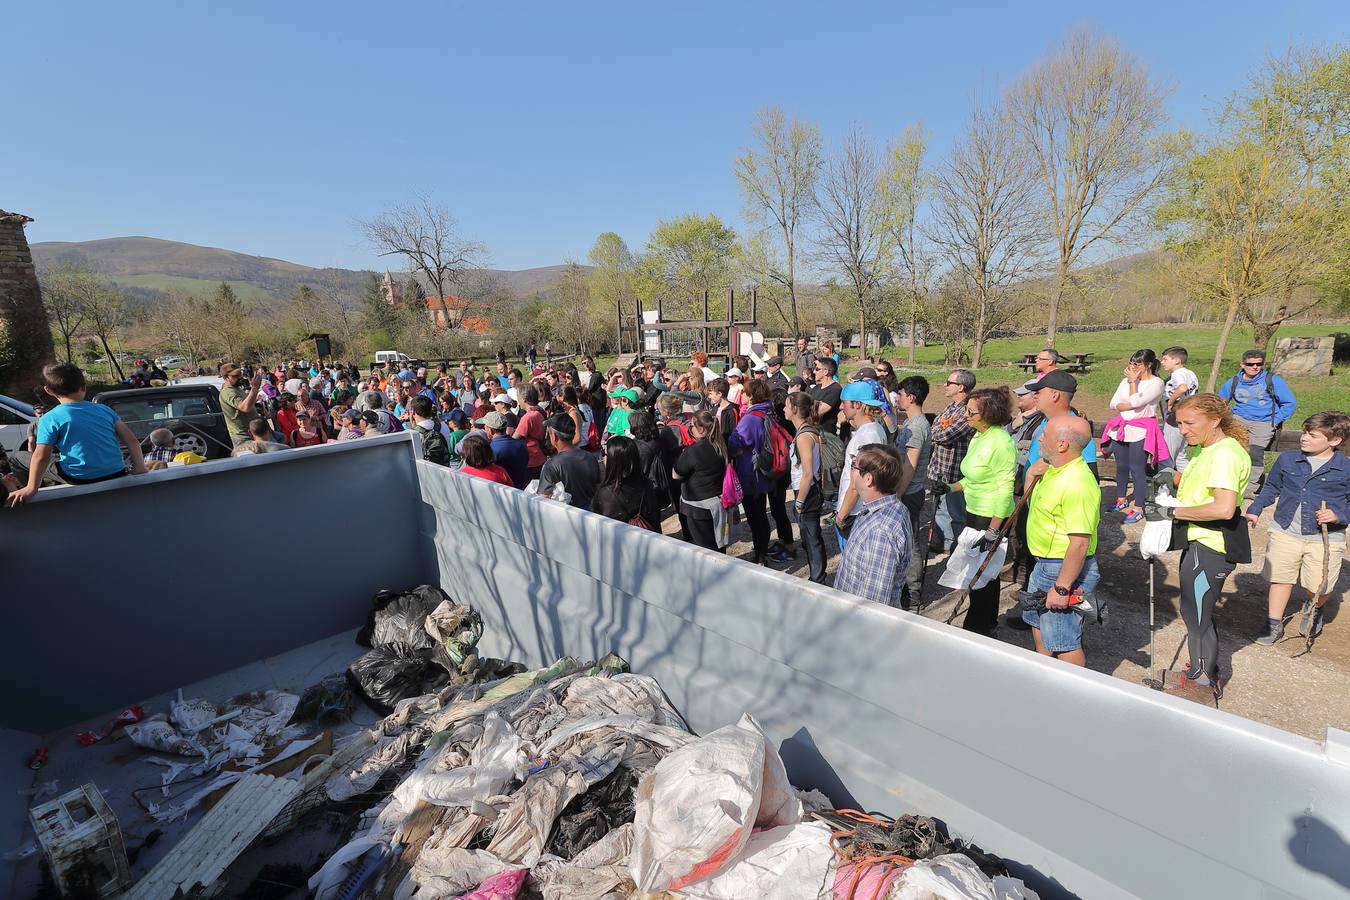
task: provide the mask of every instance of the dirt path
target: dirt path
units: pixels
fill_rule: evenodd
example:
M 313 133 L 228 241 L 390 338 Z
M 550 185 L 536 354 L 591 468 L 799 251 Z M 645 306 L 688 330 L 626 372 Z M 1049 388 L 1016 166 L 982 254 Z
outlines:
M 1240 567 L 1229 580 L 1217 614 L 1221 646 L 1221 667 L 1233 674 L 1221 704 L 1229 712 L 1321 741 L 1329 725 L 1350 730 L 1350 626 L 1336 621 L 1350 578 L 1350 567 L 1346 567 L 1326 609 L 1326 628 L 1310 654 L 1292 658 L 1305 648 L 1297 633 L 1297 612 L 1304 595 L 1298 589 L 1288 611 L 1295 615 L 1284 641 L 1273 647 L 1261 647 L 1250 640 L 1262 627 L 1266 614 L 1266 586 L 1261 571 L 1270 511 L 1252 535 L 1254 563 Z M 1093 669 L 1141 684 L 1147 676 L 1149 647 L 1148 568 L 1136 549 L 1143 524 L 1123 525 L 1119 514 L 1103 513 L 1097 557 L 1102 571 L 1101 589 L 1110 604 L 1110 618 L 1105 627 L 1084 629 L 1088 663 Z M 1188 658 L 1184 645 L 1185 629 L 1178 610 L 1177 551 L 1155 562 L 1156 651 L 1158 668 L 1178 671 Z M 942 621 L 949 615 L 955 594 L 937 584 L 943 561 L 930 561 L 925 586 L 926 616 Z M 1033 651 L 1030 633 L 1000 624 L 997 639 Z M 729 554 L 748 560 L 752 553 L 747 527 L 739 524 Z M 806 560 L 800 550 L 796 561 L 771 567 L 805 578 Z M 1016 592 L 1005 580 L 1001 611 L 1006 612 L 1016 604 Z M 827 533 L 828 569 L 832 574 L 838 563 L 837 546 Z M 678 534 L 678 521 L 671 515 L 664 523 L 666 534 Z

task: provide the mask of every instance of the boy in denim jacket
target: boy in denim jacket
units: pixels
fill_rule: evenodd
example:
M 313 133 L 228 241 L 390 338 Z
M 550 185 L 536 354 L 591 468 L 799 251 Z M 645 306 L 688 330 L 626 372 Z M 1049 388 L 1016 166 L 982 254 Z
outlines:
M 1283 637 L 1285 610 L 1295 583 L 1301 584 L 1314 597 L 1313 610 L 1306 609 L 1300 624 L 1301 635 L 1315 637 L 1322 631 L 1322 610 L 1338 578 L 1346 544 L 1346 524 L 1350 517 L 1350 461 L 1340 448 L 1350 436 L 1350 416 L 1335 411 L 1312 415 L 1304 422 L 1299 451 L 1286 451 L 1279 456 L 1260 491 L 1247 510 L 1246 517 L 1254 527 L 1262 511 L 1274 501 L 1275 511 L 1266 552 L 1265 571 L 1270 583 L 1267 627 L 1255 641 L 1268 647 Z M 1325 524 L 1329 536 L 1326 545 L 1322 541 L 1322 528 Z

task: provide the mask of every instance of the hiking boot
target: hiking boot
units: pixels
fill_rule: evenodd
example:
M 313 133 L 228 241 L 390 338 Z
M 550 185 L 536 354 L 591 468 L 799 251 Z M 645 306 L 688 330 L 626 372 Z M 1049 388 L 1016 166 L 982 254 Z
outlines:
M 1319 607 L 1314 608 L 1306 604 L 1300 620 L 1299 631 L 1300 636 L 1316 638 L 1322 632 L 1323 624 L 1323 609 Z
M 1255 638 L 1254 642 L 1259 645 L 1266 646 L 1271 646 L 1278 642 L 1284 636 L 1285 626 L 1283 620 L 1274 621 L 1268 620 L 1265 628 L 1262 633 Z

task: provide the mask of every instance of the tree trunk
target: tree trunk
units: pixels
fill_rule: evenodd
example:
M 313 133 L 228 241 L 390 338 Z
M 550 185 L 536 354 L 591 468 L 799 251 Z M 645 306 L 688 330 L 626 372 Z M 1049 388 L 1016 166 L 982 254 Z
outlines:
M 858 297 L 859 307 L 859 322 L 860 326 L 859 339 L 859 358 L 865 358 L 867 345 L 866 333 L 866 315 L 863 297 Z
M 977 368 L 981 365 L 985 340 L 987 315 L 985 302 L 981 301 L 980 310 L 976 320 L 971 361 L 971 368 Z
M 911 366 L 915 364 L 915 355 L 917 335 L 918 309 L 918 305 L 917 294 L 911 297 L 911 308 L 910 313 L 908 349 L 908 362 Z
M 1046 344 L 1047 348 L 1055 348 L 1059 305 L 1061 301 L 1068 276 L 1066 264 L 1062 259 L 1057 267 L 1055 291 L 1050 300 L 1047 325 Z
M 1279 326 L 1282 322 L 1282 318 L 1269 322 L 1259 322 L 1253 323 L 1254 338 L 1253 347 L 1261 350 L 1269 355 L 1270 345 Z
M 790 278 L 788 289 L 789 289 L 790 307 L 792 322 L 792 336 L 795 338 L 801 335 L 798 305 L 797 299 L 795 293 L 795 280 Z
M 71 338 L 71 334 L 66 332 L 63 336 L 65 351 L 65 362 L 69 363 L 73 362 Z
M 110 369 L 116 373 L 116 376 L 119 381 L 125 381 L 125 376 L 116 356 L 110 348 L 105 335 L 99 334 L 101 344 L 105 352 L 105 358 L 109 360 Z
M 1206 382 L 1205 392 L 1210 393 L 1214 392 L 1222 366 L 1225 349 L 1237 315 L 1240 298 L 1236 296 L 1231 298 L 1219 338 L 1210 372 Z

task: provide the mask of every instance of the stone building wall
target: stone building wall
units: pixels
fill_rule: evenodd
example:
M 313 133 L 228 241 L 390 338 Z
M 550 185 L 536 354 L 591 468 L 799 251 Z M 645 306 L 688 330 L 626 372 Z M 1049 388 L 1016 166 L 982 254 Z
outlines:
M 53 341 L 24 227 L 32 219 L 25 215 L 0 210 L 0 392 L 26 400 L 31 400 L 34 388 L 41 382 L 41 368 L 54 359 Z

